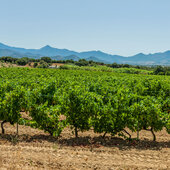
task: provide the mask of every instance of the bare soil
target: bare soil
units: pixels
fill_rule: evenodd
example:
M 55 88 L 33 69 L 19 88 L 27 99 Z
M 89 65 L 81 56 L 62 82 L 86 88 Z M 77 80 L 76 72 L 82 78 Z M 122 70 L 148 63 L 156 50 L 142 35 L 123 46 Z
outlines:
M 32 62 L 28 64 L 24 65 L 26 66 L 21 66 L 16 64 L 8 63 L 4 63 L 0 62 L 0 68 L 5 67 L 9 68 L 10 67 L 23 67 L 34 68 L 34 62 Z M 55 66 L 59 67 L 65 65 L 62 63 L 52 63 L 51 66 Z M 38 64 L 39 66 L 39 63 Z
M 65 64 L 61 63 L 52 63 L 51 66 L 63 66 Z
M 107 134 L 104 140 L 99 134 L 95 134 L 91 131 L 82 133 L 79 133 L 79 137 L 80 138 L 76 139 L 69 128 L 66 128 L 58 139 L 50 136 L 42 131 L 29 127 L 23 126 L 19 126 L 19 135 L 20 136 L 16 137 L 16 126 L 12 126 L 8 124 L 5 124 L 6 135 L 0 134 L 0 169 L 62 169 L 64 170 L 71 169 L 75 170 L 80 169 L 98 169 L 102 170 L 109 169 L 154 169 L 170 169 L 170 135 L 167 134 L 165 130 L 160 132 L 156 133 L 157 138 L 157 142 L 152 142 L 152 133 L 145 131 L 140 132 L 140 141 L 135 140 L 129 141 L 117 136 L 118 137 L 112 137 Z M 136 138 L 136 133 L 133 133 L 133 138 Z

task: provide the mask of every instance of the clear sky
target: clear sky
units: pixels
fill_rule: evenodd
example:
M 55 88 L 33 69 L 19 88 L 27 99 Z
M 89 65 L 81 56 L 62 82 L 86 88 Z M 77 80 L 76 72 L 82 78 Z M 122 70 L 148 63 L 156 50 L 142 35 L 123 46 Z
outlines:
M 0 0 L 0 42 L 4 43 L 8 45 L 29 48 L 39 48 L 48 44 L 49 45 L 58 48 L 66 48 L 72 50 L 79 51 L 100 50 L 112 54 L 118 54 L 128 56 L 141 52 L 148 53 L 170 50 L 170 0 Z

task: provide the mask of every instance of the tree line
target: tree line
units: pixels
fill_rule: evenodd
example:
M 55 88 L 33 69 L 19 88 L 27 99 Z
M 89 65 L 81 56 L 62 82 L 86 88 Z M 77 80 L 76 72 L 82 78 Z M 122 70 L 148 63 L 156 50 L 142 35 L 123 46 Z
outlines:
M 77 61 L 72 60 L 54 60 L 49 57 L 42 57 L 39 59 L 30 58 L 26 57 L 20 58 L 15 58 L 7 56 L 3 56 L 5 57 L 0 57 L 0 62 L 10 63 L 12 64 L 16 64 L 22 66 L 29 65 L 35 68 L 47 68 L 53 63 L 59 63 L 70 64 L 70 63 L 80 67 L 87 66 L 96 66 L 98 65 L 105 66 L 113 68 L 135 68 L 140 69 L 153 71 L 153 74 L 158 75 L 170 75 L 170 66 L 159 66 L 161 65 L 155 66 L 147 66 L 139 65 L 121 64 L 115 63 L 115 62 L 111 64 L 106 64 L 102 62 L 98 62 L 91 60 L 88 61 L 84 59 L 81 59 Z M 33 63 L 33 65 L 30 64 Z

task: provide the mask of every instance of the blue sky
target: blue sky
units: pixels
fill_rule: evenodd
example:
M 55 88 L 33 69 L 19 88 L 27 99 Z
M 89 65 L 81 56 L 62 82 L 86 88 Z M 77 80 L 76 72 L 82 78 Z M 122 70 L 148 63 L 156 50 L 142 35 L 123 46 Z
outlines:
M 47 44 L 57 48 L 65 48 L 77 51 L 100 50 L 112 54 L 118 54 L 128 56 L 141 52 L 148 53 L 170 50 L 170 0 L 0 0 L 0 42 L 13 46 L 29 48 L 39 48 Z

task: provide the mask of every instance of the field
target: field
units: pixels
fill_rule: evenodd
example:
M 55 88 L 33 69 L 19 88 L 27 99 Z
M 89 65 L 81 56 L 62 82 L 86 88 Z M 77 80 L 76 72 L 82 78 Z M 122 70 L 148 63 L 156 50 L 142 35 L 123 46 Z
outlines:
M 170 80 L 169 76 L 141 75 L 94 71 L 74 70 L 61 70 L 18 68 L 0 68 L 0 118 L 2 133 L 0 133 L 0 168 L 5 169 L 91 169 L 170 169 L 170 113 Z M 19 124 L 18 129 L 15 124 Z
M 75 139 L 70 130 L 66 128 L 59 139 L 52 137 L 40 130 L 35 129 L 28 127 L 23 126 L 19 126 L 19 137 L 15 138 L 16 127 L 6 124 L 6 129 L 7 135 L 0 135 L 0 148 L 1 152 L 0 157 L 0 169 L 69 169 L 170 169 L 170 137 L 164 130 L 157 133 L 157 142 L 152 142 L 152 137 L 149 132 L 141 131 L 140 135 L 141 141 L 139 142 L 135 141 L 129 142 L 121 138 L 117 137 L 112 138 L 108 135 L 105 140 L 99 135 L 95 134 L 91 131 L 80 134 L 80 139 Z M 136 137 L 136 133 L 134 133 L 132 137 Z

